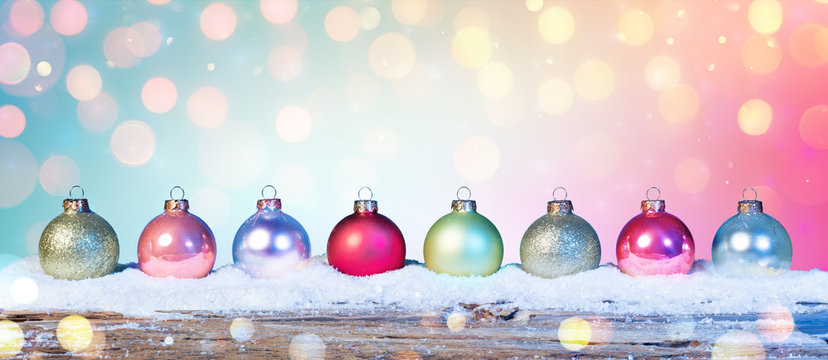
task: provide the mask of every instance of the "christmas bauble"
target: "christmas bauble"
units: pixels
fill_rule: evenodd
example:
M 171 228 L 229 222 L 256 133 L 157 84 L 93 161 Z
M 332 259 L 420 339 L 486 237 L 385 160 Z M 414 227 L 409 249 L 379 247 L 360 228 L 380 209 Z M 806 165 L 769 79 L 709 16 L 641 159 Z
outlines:
M 677 217 L 665 211 L 665 201 L 659 199 L 651 200 L 648 194 L 648 199 L 641 202 L 642 213 L 632 218 L 622 229 L 617 242 L 616 251 L 619 267 L 624 273 L 635 276 L 642 275 L 677 274 L 685 274 L 691 270 L 694 259 L 694 243 L 691 233 L 684 223 Z M 652 188 L 648 191 L 658 188 Z
M 458 194 L 458 200 L 452 201 L 452 211 L 435 222 L 427 233 L 424 245 L 424 255 L 426 267 L 437 273 L 445 273 L 457 276 L 487 276 L 493 274 L 500 268 L 503 256 L 503 243 L 499 232 L 493 223 L 476 211 L 476 202 L 470 199 L 470 191 L 468 199 L 461 200 Z
M 779 221 L 763 212 L 762 202 L 755 199 L 739 201 L 737 213 L 722 224 L 714 236 L 712 247 L 712 259 L 717 271 L 721 273 L 734 276 L 777 275 L 789 270 L 792 259 L 792 244 L 789 234 Z
M 257 200 L 257 211 L 244 222 L 238 230 L 235 236 L 233 246 L 233 255 L 234 263 L 250 275 L 257 278 L 271 278 L 276 277 L 287 271 L 301 267 L 310 254 L 310 242 L 307 232 L 299 222 L 281 210 L 281 200 L 276 198 L 271 198 Z
M 38 248 L 38 254 L 43 271 L 47 274 L 59 279 L 78 280 L 104 276 L 113 272 L 117 264 L 119 256 L 119 243 L 115 232 L 108 222 L 98 215 L 90 210 L 87 199 L 81 198 L 72 198 L 70 189 L 70 198 L 63 201 L 64 212 L 52 220 L 46 227 L 41 236 Z M 75 185 L 72 190 L 81 188 Z
M 523 236 L 520 246 L 520 256 L 523 269 L 530 274 L 546 278 L 553 278 L 577 273 L 597 268 L 600 264 L 601 254 L 601 248 L 597 234 L 591 225 L 581 217 L 573 213 L 572 201 L 555 199 L 548 202 L 546 215 L 542 216 L 532 223 Z
M 216 244 L 214 236 L 209 227 L 198 217 L 190 213 L 188 201 L 184 199 L 182 189 L 182 198 L 166 200 L 164 206 L 165 211 L 150 221 L 140 236 L 138 244 L 138 259 L 141 270 L 147 274 L 156 277 L 199 278 L 207 276 L 212 269 L 216 258 Z
M 377 201 L 361 199 L 354 202 L 354 213 L 345 217 L 335 226 L 330 235 L 327 245 L 327 257 L 329 264 L 344 274 L 359 276 L 372 275 L 402 268 L 405 261 L 405 244 L 403 236 L 399 228 L 388 218 L 378 213 Z

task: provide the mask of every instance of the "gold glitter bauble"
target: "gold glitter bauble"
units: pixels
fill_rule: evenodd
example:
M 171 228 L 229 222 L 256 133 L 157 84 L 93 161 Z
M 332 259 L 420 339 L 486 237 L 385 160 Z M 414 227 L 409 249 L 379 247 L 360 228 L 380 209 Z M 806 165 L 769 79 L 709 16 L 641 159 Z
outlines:
M 76 280 L 105 276 L 113 272 L 117 264 L 119 256 L 119 243 L 115 232 L 108 222 L 89 209 L 86 199 L 66 199 L 64 203 L 64 213 L 60 214 L 47 225 L 41 236 L 38 251 L 41 267 L 45 273 L 59 279 Z

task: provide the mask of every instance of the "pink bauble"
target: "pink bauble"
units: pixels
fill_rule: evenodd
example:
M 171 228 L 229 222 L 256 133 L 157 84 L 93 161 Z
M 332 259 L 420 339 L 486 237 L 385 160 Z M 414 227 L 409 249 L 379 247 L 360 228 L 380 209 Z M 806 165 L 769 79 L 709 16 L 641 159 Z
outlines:
M 198 217 L 188 212 L 188 201 L 183 200 L 166 200 L 165 205 L 165 212 L 151 220 L 140 236 L 138 246 L 138 259 L 141 270 L 147 274 L 156 277 L 199 278 L 207 276 L 213 268 L 216 257 L 216 244 L 214 236 L 209 227 Z
M 341 220 L 331 232 L 327 246 L 327 257 L 330 264 L 342 273 L 357 276 L 366 276 L 403 268 L 405 261 L 405 244 L 403 236 L 398 227 L 388 218 L 378 213 L 376 201 L 366 200 L 360 200 L 355 203 L 355 212 Z
M 690 231 L 681 220 L 665 211 L 665 203 L 661 200 L 642 201 L 642 213 L 634 217 L 624 226 L 617 241 L 616 252 L 619 267 L 624 273 L 634 276 L 647 275 L 686 274 L 692 269 L 694 258 L 694 242 Z

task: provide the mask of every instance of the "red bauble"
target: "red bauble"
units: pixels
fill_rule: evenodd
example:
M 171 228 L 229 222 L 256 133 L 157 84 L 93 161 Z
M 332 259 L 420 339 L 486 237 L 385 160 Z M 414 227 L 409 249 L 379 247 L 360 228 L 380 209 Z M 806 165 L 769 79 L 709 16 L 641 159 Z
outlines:
M 642 213 L 632 218 L 624 227 L 619 236 L 616 248 L 616 253 L 619 267 L 624 273 L 635 276 L 644 275 L 686 274 L 691 270 L 694 260 L 694 243 L 691 233 L 684 223 L 675 216 L 666 212 L 664 200 L 648 200 L 642 202 Z
M 341 220 L 331 232 L 327 246 L 327 257 L 330 264 L 339 271 L 345 274 L 356 276 L 366 276 L 403 268 L 405 260 L 405 243 L 402 233 L 393 221 L 377 212 L 376 201 L 366 200 L 357 200 L 354 207 L 355 212 Z

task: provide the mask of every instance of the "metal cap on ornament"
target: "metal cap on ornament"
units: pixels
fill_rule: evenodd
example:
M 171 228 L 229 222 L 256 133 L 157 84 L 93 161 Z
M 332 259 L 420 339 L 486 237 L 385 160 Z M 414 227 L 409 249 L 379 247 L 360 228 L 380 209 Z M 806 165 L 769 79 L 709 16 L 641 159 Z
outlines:
M 272 210 L 281 210 L 282 205 L 281 204 L 281 199 L 276 198 L 277 194 L 277 191 L 275 187 L 271 185 L 267 185 L 261 190 L 262 199 L 257 200 L 257 207 L 259 210 L 263 210 L 267 209 Z M 273 196 L 269 198 L 265 198 L 265 190 L 269 188 L 273 189 Z
M 646 214 L 653 213 L 665 212 L 666 208 L 666 204 L 664 200 L 660 200 L 661 192 L 659 188 L 655 187 L 650 187 L 646 193 L 647 200 L 643 200 L 641 203 L 642 212 Z M 650 194 L 651 190 L 656 190 L 657 194 L 656 199 L 652 199 Z
M 170 191 L 170 200 L 165 200 L 164 206 L 165 212 L 187 212 L 189 208 L 188 200 L 184 199 L 185 193 L 182 187 L 178 186 L 174 186 Z M 176 199 L 173 194 L 176 189 L 180 190 L 181 194 L 180 198 Z
M 755 189 L 751 188 L 744 188 L 742 194 L 742 200 L 738 202 L 738 213 L 744 214 L 763 213 L 763 206 L 762 201 L 757 200 L 758 198 L 758 193 Z M 751 200 L 747 200 L 744 193 L 748 190 L 752 190 L 754 194 L 754 198 Z
M 69 194 L 69 198 L 63 200 L 63 207 L 65 213 L 71 213 L 86 212 L 90 211 L 87 199 L 84 198 L 85 192 L 82 187 L 78 185 L 74 185 L 70 190 Z M 81 192 L 80 198 L 75 197 L 72 195 L 75 189 L 79 189 Z
M 378 204 L 376 200 L 372 200 L 373 196 L 373 190 L 369 187 L 363 187 L 358 190 L 358 200 L 354 201 L 354 211 L 360 213 L 372 212 L 374 213 L 378 212 Z M 363 190 L 368 190 L 369 194 L 368 199 L 363 199 L 362 194 Z
M 471 200 L 471 193 L 470 189 L 466 186 L 462 186 L 456 191 L 457 200 L 453 200 L 451 204 L 452 211 L 457 212 L 476 212 L 476 202 L 473 200 Z M 468 195 L 465 200 L 460 197 L 460 192 L 464 189 L 467 191 Z
M 548 214 L 561 214 L 559 215 L 571 214 L 574 209 L 571 201 L 567 200 L 568 193 L 564 187 L 558 187 L 553 190 L 553 201 L 549 201 L 547 206 L 547 210 Z M 564 196 L 562 200 L 558 200 L 555 195 L 558 190 L 564 190 Z

